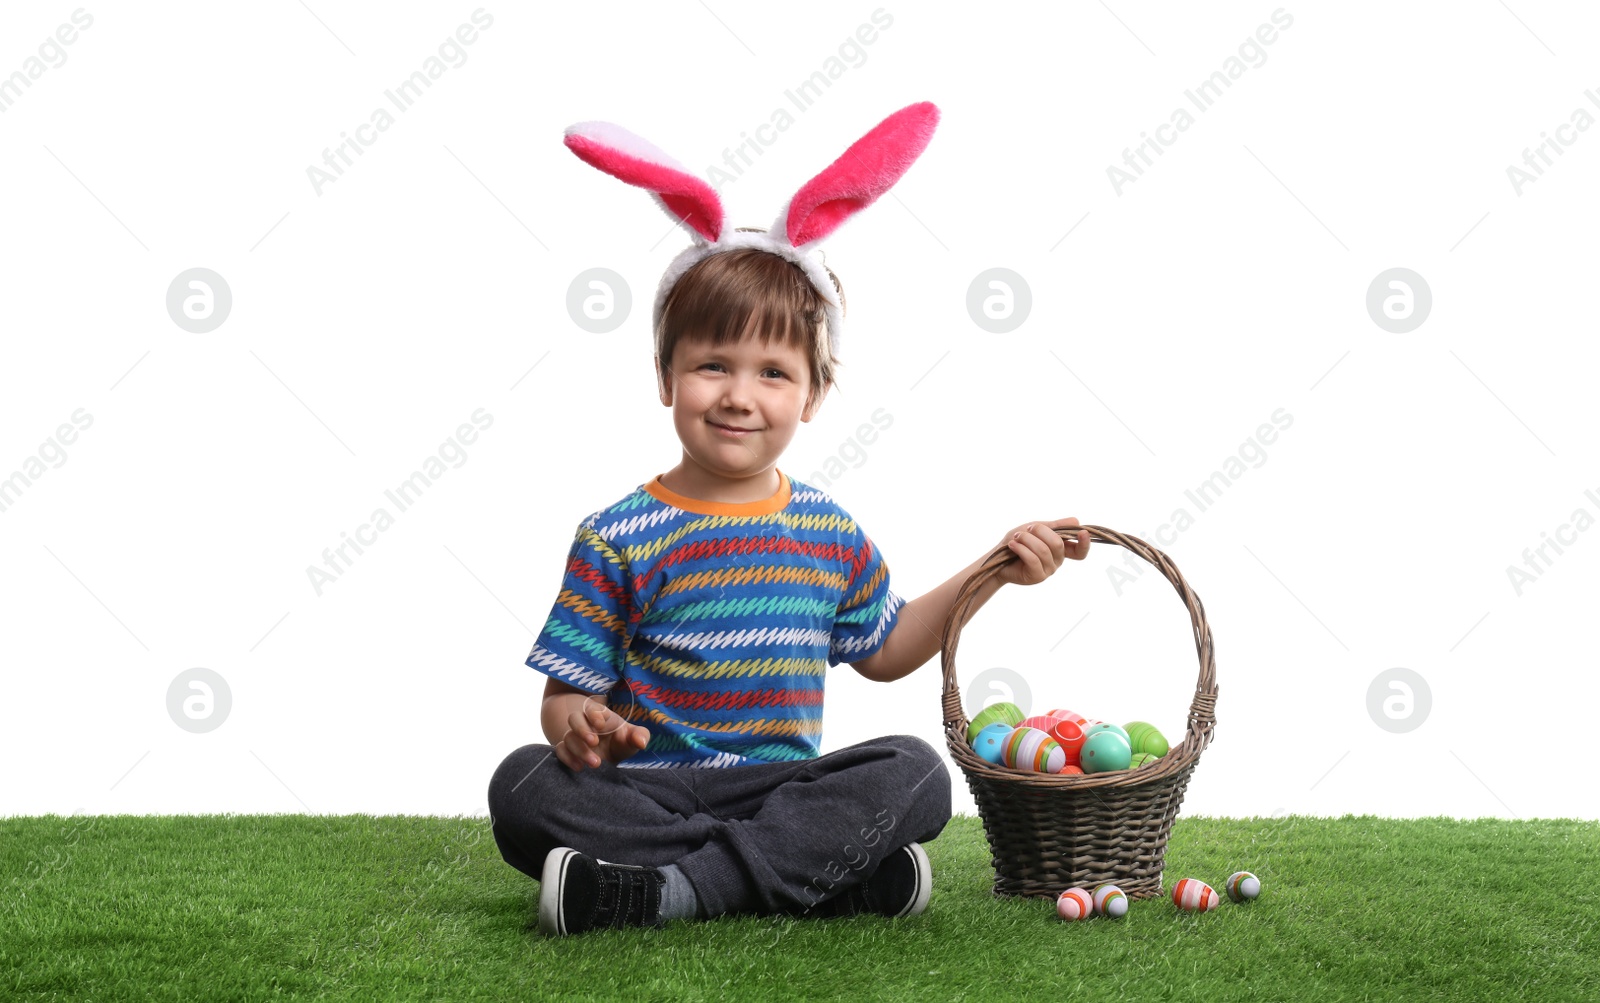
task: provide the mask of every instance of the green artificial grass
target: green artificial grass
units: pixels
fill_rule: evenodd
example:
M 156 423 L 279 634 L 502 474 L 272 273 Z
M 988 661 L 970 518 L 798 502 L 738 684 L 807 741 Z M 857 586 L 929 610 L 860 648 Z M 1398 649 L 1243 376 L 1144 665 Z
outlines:
M 537 883 L 504 863 L 483 818 L 271 816 L 24 816 L 0 821 L 0 1000 L 512 999 L 675 1000 L 753 999 L 1190 1000 L 1600 1000 L 1600 892 L 1600 824 L 1570 820 L 1179 818 L 1167 850 L 1165 886 L 1192 875 L 1219 888 L 1233 870 L 1250 869 L 1263 879 L 1261 898 L 1201 915 L 1180 913 L 1167 898 L 1133 901 L 1126 918 L 1062 923 L 1047 899 L 994 899 L 988 847 L 978 819 L 959 815 L 928 848 L 935 875 L 932 904 L 920 918 L 827 920 L 742 917 L 547 940 L 536 929 Z

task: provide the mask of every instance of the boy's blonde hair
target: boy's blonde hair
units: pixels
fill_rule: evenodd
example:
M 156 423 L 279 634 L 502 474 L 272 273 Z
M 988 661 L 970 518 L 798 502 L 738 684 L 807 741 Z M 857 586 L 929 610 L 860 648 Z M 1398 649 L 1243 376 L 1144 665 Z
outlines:
M 840 360 L 832 355 L 823 299 L 799 266 L 778 255 L 758 248 L 740 248 L 707 256 L 684 272 L 665 299 L 661 323 L 654 333 L 658 380 L 664 384 L 672 378 L 667 370 L 677 343 L 685 337 L 708 338 L 713 346 L 738 342 L 754 320 L 764 346 L 776 339 L 780 345 L 800 348 L 809 359 L 810 386 L 806 405 L 811 408 L 836 381 Z M 843 291 L 837 276 L 823 265 L 839 296 L 841 312 L 846 308 Z M 739 228 L 746 231 L 766 232 L 760 228 Z

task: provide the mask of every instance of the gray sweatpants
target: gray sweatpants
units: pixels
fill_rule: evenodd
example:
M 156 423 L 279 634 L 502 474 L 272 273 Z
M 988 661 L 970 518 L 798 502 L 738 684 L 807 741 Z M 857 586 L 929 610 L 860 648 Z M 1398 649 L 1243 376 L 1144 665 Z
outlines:
M 507 863 L 538 880 L 548 851 L 566 845 L 609 862 L 658 866 L 675 863 L 689 880 L 707 913 L 798 914 L 867 877 L 890 852 L 909 843 L 933 840 L 951 817 L 951 775 L 940 752 L 915 735 L 893 735 L 856 744 L 810 760 L 716 768 L 620 768 L 611 764 L 575 771 L 562 764 L 547 744 L 528 744 L 511 753 L 497 769 L 487 790 L 492 832 Z

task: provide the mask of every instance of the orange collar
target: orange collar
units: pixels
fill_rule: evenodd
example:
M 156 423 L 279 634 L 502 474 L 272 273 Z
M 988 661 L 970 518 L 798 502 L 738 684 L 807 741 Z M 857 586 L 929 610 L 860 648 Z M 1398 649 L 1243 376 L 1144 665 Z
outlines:
M 782 510 L 788 505 L 791 495 L 791 483 L 788 477 L 779 469 L 780 483 L 778 490 L 768 498 L 749 502 L 723 502 L 689 497 L 676 493 L 664 485 L 659 474 L 642 487 L 645 491 L 662 502 L 695 514 L 722 516 L 757 516 L 773 514 Z

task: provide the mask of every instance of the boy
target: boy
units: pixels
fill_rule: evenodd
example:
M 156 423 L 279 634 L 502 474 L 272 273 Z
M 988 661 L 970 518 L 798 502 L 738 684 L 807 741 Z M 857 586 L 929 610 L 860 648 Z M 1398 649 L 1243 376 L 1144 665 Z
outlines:
M 887 736 L 819 756 L 825 671 L 842 661 L 875 682 L 902 678 L 935 656 L 956 594 L 987 553 L 926 595 L 907 604 L 890 589 L 888 567 L 870 538 L 826 493 L 789 478 L 776 464 L 800 423 L 812 420 L 835 377 L 822 296 L 800 267 L 779 255 L 748 247 L 705 256 L 675 280 L 656 329 L 656 362 L 662 405 L 669 407 L 684 450 L 679 464 L 578 525 L 559 597 L 525 664 L 547 674 L 541 721 L 548 743 L 525 745 L 503 760 L 488 792 L 496 842 L 508 863 L 540 880 L 539 926 L 550 935 L 738 913 L 840 916 L 866 912 L 908 917 L 927 908 L 932 874 L 921 843 L 936 838 L 951 815 L 950 777 L 939 752 L 914 735 Z M 1079 524 L 1073 518 L 1018 527 L 1005 541 L 1017 558 L 979 593 L 974 611 L 1005 583 L 1036 584 L 1088 550 L 1087 531 L 1066 542 L 1054 529 Z

